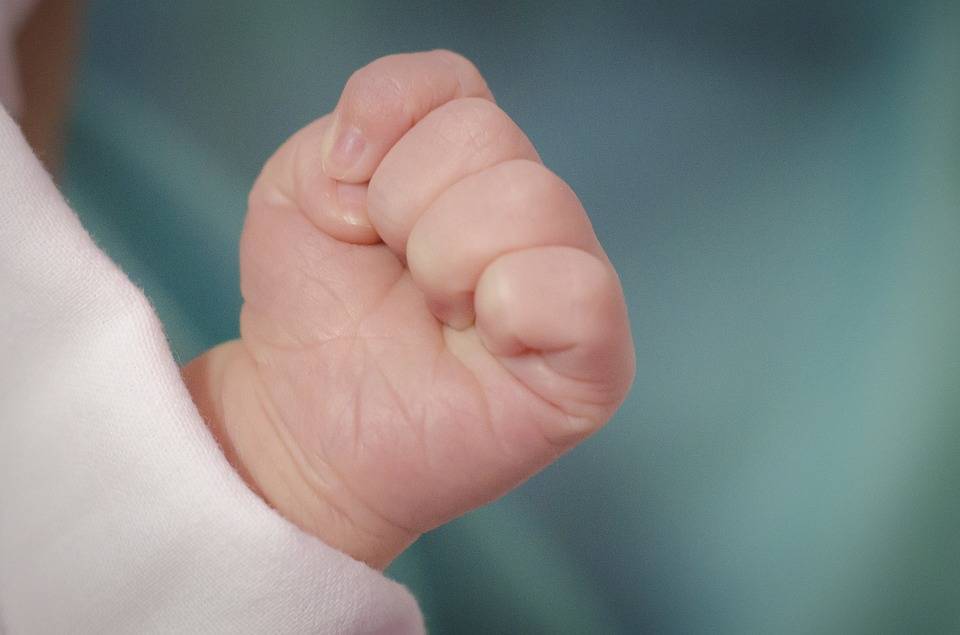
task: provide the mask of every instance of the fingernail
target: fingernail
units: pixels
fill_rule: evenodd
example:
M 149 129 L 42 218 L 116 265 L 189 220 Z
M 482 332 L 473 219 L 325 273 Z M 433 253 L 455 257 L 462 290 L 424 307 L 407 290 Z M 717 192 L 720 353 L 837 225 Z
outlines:
M 336 185 L 338 205 L 343 220 L 351 225 L 370 226 L 366 213 L 366 190 L 367 188 L 365 184 L 354 184 L 339 182 Z
M 328 130 L 322 154 L 322 163 L 325 174 L 333 179 L 341 179 L 347 176 L 362 156 L 366 143 L 361 131 L 356 126 L 350 125 L 344 126 L 340 124 L 339 116 L 334 125 Z

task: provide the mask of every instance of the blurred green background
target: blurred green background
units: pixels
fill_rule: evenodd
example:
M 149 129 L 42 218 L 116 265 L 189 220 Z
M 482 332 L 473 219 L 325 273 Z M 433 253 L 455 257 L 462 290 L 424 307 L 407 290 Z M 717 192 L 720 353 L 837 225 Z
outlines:
M 632 314 L 639 373 L 630 399 L 609 427 L 501 501 L 423 537 L 389 571 L 415 591 L 434 633 L 960 633 L 960 7 L 957 2 L 870 2 L 656 1 L 621 3 L 310 2 L 94 0 L 87 11 L 84 53 L 70 123 L 63 187 L 93 236 L 152 297 L 179 361 L 236 334 L 239 298 L 236 250 L 247 191 L 263 161 L 286 136 L 332 107 L 349 72 L 383 54 L 444 46 L 465 53 L 483 70 L 501 105 L 526 130 L 548 164 L 578 191 L 622 277 Z

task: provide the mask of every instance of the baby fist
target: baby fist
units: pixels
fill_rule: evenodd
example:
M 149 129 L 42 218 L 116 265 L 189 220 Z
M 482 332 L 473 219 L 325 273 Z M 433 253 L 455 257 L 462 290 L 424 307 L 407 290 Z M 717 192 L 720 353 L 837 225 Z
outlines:
M 184 369 L 187 382 L 201 411 L 232 463 L 258 493 L 291 521 L 358 559 L 382 568 L 421 533 L 501 495 L 603 425 L 622 402 L 634 377 L 634 354 L 621 286 L 575 193 L 544 166 L 528 138 L 496 104 L 473 64 L 448 50 L 385 57 L 356 72 L 347 83 L 335 111 L 294 134 L 267 163 L 252 191 L 241 247 L 241 339 L 210 350 Z

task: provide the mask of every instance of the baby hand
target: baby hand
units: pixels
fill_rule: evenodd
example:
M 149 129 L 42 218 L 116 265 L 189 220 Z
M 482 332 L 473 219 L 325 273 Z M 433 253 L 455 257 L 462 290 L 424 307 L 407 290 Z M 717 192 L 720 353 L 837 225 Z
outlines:
M 383 568 L 420 534 L 508 491 L 604 424 L 624 399 L 634 375 L 634 354 L 621 286 L 574 191 L 543 165 L 528 138 L 495 103 L 482 77 L 468 60 L 445 50 L 385 57 L 356 72 L 347 83 L 335 111 L 294 134 L 267 163 L 252 190 L 241 245 L 241 339 L 213 348 L 183 371 L 194 398 L 230 460 L 252 488 L 289 520 L 356 558 Z

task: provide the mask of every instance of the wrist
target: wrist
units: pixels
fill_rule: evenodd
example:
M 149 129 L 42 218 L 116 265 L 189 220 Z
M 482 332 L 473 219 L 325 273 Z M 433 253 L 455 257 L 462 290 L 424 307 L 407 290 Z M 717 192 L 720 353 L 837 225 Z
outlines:
M 388 521 L 359 502 L 346 484 L 331 469 L 319 474 L 315 462 L 308 461 L 274 412 L 270 398 L 259 379 L 255 361 L 240 340 L 233 340 L 210 349 L 184 367 L 182 374 L 199 412 L 230 463 L 250 488 L 279 513 L 304 531 L 318 537 L 329 545 L 375 568 L 383 569 L 420 535 Z

